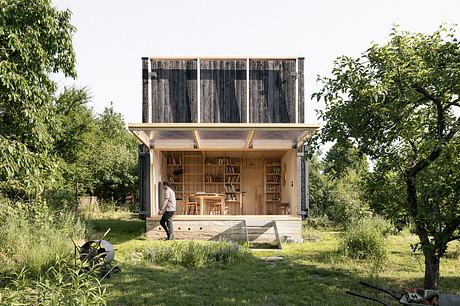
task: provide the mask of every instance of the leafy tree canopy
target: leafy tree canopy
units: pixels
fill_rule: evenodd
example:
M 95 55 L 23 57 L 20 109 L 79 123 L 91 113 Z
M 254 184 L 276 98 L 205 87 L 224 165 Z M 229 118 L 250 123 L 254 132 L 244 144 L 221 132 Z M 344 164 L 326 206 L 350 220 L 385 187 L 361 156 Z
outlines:
M 75 76 L 75 57 L 72 45 L 72 35 L 75 29 L 70 23 L 71 11 L 60 11 L 53 7 L 50 0 L 27 1 L 23 0 L 0 0 L 0 139 L 2 151 L 0 155 L 0 179 L 8 188 L 23 192 L 40 192 L 45 185 L 53 181 L 53 169 L 56 169 L 56 162 L 48 153 L 53 147 L 54 138 L 50 128 L 54 126 L 53 103 L 53 95 L 56 89 L 56 85 L 49 77 L 50 73 L 61 72 L 68 76 Z
M 425 288 L 437 288 L 439 284 L 439 259 L 445 252 L 449 241 L 459 238 L 460 216 L 459 188 L 455 189 L 459 163 L 459 151 L 460 139 L 458 131 L 460 127 L 459 109 L 460 105 L 460 44 L 455 35 L 455 29 L 442 26 L 431 35 L 406 32 L 396 28 L 392 31 L 389 42 L 384 45 L 374 44 L 357 59 L 345 56 L 339 58 L 335 61 L 332 77 L 322 78 L 323 88 L 313 96 L 324 99 L 326 106 L 320 117 L 326 122 L 320 137 L 324 141 L 351 141 L 360 151 L 369 156 L 376 162 L 378 171 L 396 173 L 404 186 L 404 198 L 399 209 L 405 210 L 414 222 L 425 257 Z

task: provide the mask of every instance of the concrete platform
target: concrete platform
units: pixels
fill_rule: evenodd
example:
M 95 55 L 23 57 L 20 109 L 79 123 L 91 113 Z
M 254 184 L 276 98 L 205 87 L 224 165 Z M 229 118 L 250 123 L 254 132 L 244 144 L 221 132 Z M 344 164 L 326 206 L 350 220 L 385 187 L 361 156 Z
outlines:
M 290 241 L 297 242 L 301 242 L 301 218 L 284 215 L 208 215 L 201 216 L 197 215 L 177 215 L 173 218 L 174 228 L 174 238 L 178 240 L 213 240 L 263 242 L 271 242 L 275 240 L 275 228 L 272 223 L 275 221 L 279 237 L 282 242 Z M 165 233 L 159 222 L 162 216 L 155 216 L 146 219 L 146 234 L 149 239 L 161 239 L 166 237 Z

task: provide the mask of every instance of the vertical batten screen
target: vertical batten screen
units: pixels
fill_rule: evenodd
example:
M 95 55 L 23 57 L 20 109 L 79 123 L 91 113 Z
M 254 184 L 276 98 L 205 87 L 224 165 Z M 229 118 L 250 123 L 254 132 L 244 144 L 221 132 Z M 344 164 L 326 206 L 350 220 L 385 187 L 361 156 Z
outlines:
M 148 65 L 147 67 L 148 71 L 148 93 L 147 91 L 148 98 L 147 102 L 148 106 L 148 116 L 147 114 L 148 122 L 151 123 L 152 123 L 152 95 L 151 76 L 150 78 L 151 70 L 151 61 L 149 60 L 147 61 Z
M 201 59 L 200 80 L 200 119 L 202 123 L 243 123 L 247 122 L 246 113 L 247 115 L 246 84 L 246 59 L 226 59 L 222 60 L 218 59 Z
M 151 71 L 150 75 L 152 108 L 152 123 L 194 123 L 198 122 L 197 112 L 198 114 L 197 89 L 197 61 L 193 59 L 187 60 L 159 60 L 151 59 Z
M 149 80 L 149 74 L 150 72 L 148 68 L 149 66 L 148 62 L 150 61 L 148 58 L 144 57 L 142 59 L 142 91 L 143 89 L 142 96 L 142 122 L 144 123 L 148 123 L 149 103 L 148 104 L 149 94 L 149 86 L 150 84 L 148 80 Z
M 295 80 L 295 122 L 298 123 L 299 123 L 299 102 L 298 98 L 299 90 L 299 83 L 298 76 L 299 64 L 298 59 L 296 59 L 296 63 Z
M 250 103 L 250 123 L 296 123 L 296 110 L 295 99 L 296 89 L 295 85 L 296 71 L 296 59 L 290 59 L 275 60 L 270 59 L 252 59 L 250 62 L 250 91 L 249 95 Z
M 305 61 L 303 57 L 301 57 L 297 59 L 298 63 L 298 73 L 297 75 L 299 87 L 298 85 L 298 107 L 299 119 L 299 123 L 305 123 L 305 110 L 304 87 L 305 86 L 304 81 L 304 61 Z
M 197 85 L 196 83 L 197 89 L 197 117 L 198 123 L 201 123 L 201 63 L 199 58 L 197 58 Z
M 182 59 L 168 58 L 143 58 L 143 122 L 166 123 L 304 123 L 304 58 L 267 59 L 247 58 L 229 58 L 225 59 L 195 58 Z
M 246 122 L 249 123 L 250 123 L 250 118 L 249 114 L 250 106 L 250 78 L 249 67 L 250 67 L 249 63 L 250 59 L 248 57 L 246 60 Z

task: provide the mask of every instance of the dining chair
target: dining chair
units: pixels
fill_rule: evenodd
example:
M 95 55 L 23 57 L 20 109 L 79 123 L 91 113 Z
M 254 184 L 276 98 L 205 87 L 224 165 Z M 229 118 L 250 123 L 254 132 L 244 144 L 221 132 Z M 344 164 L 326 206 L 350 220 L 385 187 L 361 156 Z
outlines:
M 189 215 L 192 210 L 194 215 L 198 214 L 199 208 L 200 208 L 200 204 L 198 202 L 195 197 L 194 197 L 190 194 L 184 194 L 184 204 L 182 214 L 187 215 Z

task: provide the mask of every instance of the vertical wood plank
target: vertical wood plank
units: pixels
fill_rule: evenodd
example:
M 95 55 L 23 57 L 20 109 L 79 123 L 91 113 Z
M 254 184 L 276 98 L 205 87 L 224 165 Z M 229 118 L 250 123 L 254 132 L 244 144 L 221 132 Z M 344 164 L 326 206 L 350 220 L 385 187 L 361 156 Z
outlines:
M 148 77 L 149 79 L 148 63 L 149 59 L 146 57 L 142 57 L 142 109 L 142 123 L 147 123 L 148 121 L 148 98 L 149 100 L 148 93 Z

